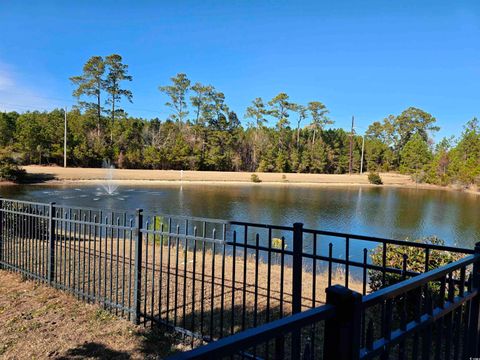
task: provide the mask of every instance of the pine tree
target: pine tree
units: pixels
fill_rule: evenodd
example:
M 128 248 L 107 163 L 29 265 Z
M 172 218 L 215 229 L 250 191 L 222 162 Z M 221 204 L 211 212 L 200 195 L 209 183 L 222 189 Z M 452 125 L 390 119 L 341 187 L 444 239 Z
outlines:
M 78 87 L 73 92 L 73 96 L 77 97 L 80 107 L 88 109 L 92 109 L 96 112 L 97 120 L 97 136 L 100 136 L 102 121 L 102 115 L 103 109 L 101 100 L 102 92 L 105 88 L 105 81 L 104 77 L 105 69 L 105 63 L 102 56 L 93 56 L 84 64 L 82 75 L 70 77 L 71 82 Z M 91 102 L 80 100 L 84 97 L 95 97 L 95 102 Z
M 118 107 L 117 104 L 121 103 L 122 98 L 126 98 L 131 103 L 133 95 L 131 91 L 126 89 L 122 89 L 121 84 L 124 81 L 132 81 L 132 76 L 128 75 L 128 65 L 122 64 L 122 57 L 116 53 L 105 57 L 105 65 L 108 71 L 105 81 L 105 89 L 109 96 L 107 99 L 107 104 L 111 105 L 109 112 L 111 119 L 111 137 L 110 141 L 113 142 L 113 128 L 115 121 L 115 116 L 120 115 L 124 115 L 124 110 Z

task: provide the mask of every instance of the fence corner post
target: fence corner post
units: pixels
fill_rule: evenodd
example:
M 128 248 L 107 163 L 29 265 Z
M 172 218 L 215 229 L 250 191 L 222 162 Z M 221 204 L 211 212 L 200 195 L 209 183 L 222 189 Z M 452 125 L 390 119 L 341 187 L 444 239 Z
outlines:
M 293 314 L 301 312 L 302 301 L 302 285 L 303 259 L 302 255 L 303 251 L 303 223 L 293 223 L 293 248 L 292 271 L 292 312 Z
M 136 324 L 140 324 L 141 300 L 141 289 L 142 267 L 142 247 L 143 243 L 142 238 L 143 214 L 143 209 L 137 209 L 135 216 L 135 235 L 135 250 L 134 285 L 134 302 L 133 304 L 134 308 L 133 310 L 134 312 L 132 321 Z
M 54 216 L 55 206 L 55 202 L 50 202 L 49 205 L 48 228 L 48 247 L 49 251 L 48 262 L 48 282 L 51 286 L 55 281 L 55 223 Z
M 480 322 L 479 318 L 480 314 L 480 295 L 478 294 L 471 300 L 470 307 L 468 323 L 468 333 L 469 337 L 468 339 L 469 357 L 476 357 L 480 354 L 478 337 L 480 336 Z M 473 265 L 472 276 L 472 290 L 476 290 L 480 291 L 480 260 L 476 259 Z M 476 242 L 474 250 L 475 257 L 480 257 L 480 242 Z
M 324 358 L 328 359 L 345 360 L 358 360 L 360 352 L 361 324 L 361 309 L 362 295 L 354 291 L 339 285 L 335 285 L 326 289 L 326 303 L 335 306 L 337 315 L 333 318 L 326 321 L 325 326 L 324 353 Z

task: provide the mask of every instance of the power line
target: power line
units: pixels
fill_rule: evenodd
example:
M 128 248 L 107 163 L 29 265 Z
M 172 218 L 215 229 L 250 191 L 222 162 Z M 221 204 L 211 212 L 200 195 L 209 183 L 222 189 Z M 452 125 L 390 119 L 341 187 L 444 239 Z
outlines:
M 47 111 L 51 110 L 50 109 L 46 107 L 41 106 L 37 106 L 36 109 L 32 109 L 32 106 L 29 106 L 17 104 L 8 103 L 4 102 L 0 102 L 0 105 L 4 105 L 6 107 L 10 107 L 23 108 L 29 110 L 35 111 L 37 109 Z
M 24 93 L 12 92 L 8 92 L 8 94 L 13 95 L 21 96 L 38 98 L 39 99 L 61 101 L 62 103 L 61 108 L 66 103 L 69 105 L 74 106 L 79 105 L 74 100 L 70 99 L 65 99 L 52 97 L 33 95 Z M 139 108 L 127 106 L 121 106 L 127 112 L 136 111 L 147 112 L 157 114 L 161 116 L 166 116 L 171 115 L 165 111 L 143 108 Z M 32 106 L 30 106 L 0 102 L 0 104 L 29 109 L 32 109 Z M 40 107 L 37 106 L 36 108 L 45 109 L 43 110 L 48 110 L 48 108 L 44 106 Z
M 53 97 L 41 96 L 31 94 L 21 93 L 8 91 L 4 91 L 2 92 L 7 93 L 10 95 L 26 96 L 31 97 L 37 98 L 41 99 L 54 100 L 65 102 L 72 102 L 72 99 L 66 99 Z
M 36 110 L 49 111 L 53 108 L 63 108 L 65 103 L 63 104 L 53 105 L 49 107 L 47 106 L 33 106 L 17 104 L 9 103 L 1 101 L 0 104 L 6 107 L 17 108 L 21 108 L 27 110 L 35 111 Z M 163 111 L 157 111 L 148 109 L 138 108 L 133 108 L 127 107 L 129 108 L 122 107 L 127 113 L 131 113 L 133 111 L 149 112 L 158 116 L 167 116 L 171 114 Z M 74 106 L 79 105 L 73 102 L 68 102 L 67 105 Z

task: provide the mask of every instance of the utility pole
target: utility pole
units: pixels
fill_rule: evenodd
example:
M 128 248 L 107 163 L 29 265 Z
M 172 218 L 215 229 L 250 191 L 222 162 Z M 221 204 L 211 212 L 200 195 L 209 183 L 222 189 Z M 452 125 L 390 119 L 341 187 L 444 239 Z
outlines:
M 365 133 L 362 138 L 362 144 L 361 159 L 360 170 L 360 174 L 363 174 L 363 167 L 364 155 L 365 139 Z
M 67 107 L 65 107 L 64 112 L 64 168 L 68 167 L 67 166 Z
M 349 158 L 349 175 L 351 175 L 353 170 L 353 143 L 354 125 L 354 116 L 352 116 L 352 121 L 350 137 L 350 141 Z

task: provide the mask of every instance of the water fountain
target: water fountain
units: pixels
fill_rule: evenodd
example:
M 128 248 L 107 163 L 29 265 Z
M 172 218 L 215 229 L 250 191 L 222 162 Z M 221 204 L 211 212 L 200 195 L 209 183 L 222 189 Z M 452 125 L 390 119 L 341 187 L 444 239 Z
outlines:
M 113 195 L 117 189 L 118 188 L 118 184 L 113 180 L 114 178 L 115 166 L 108 161 L 104 160 L 103 165 L 102 167 L 106 169 L 106 173 L 104 182 L 101 184 L 103 188 L 108 195 Z

